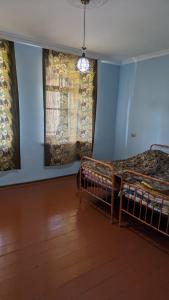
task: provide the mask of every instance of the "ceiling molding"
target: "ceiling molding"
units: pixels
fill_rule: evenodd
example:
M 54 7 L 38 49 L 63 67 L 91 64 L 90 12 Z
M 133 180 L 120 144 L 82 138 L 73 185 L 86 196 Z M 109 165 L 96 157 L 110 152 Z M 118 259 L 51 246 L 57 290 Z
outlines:
M 164 49 L 166 50 L 163 50 L 156 52 L 151 53 L 140 56 L 130 58 L 126 59 L 124 59 L 121 63 L 121 65 L 124 65 L 134 63 L 141 61 L 148 60 L 163 56 L 169 55 L 169 49 Z
M 81 54 L 80 49 L 73 48 L 62 45 L 55 43 L 57 44 L 50 43 L 43 40 L 39 40 L 23 35 L 16 34 L 0 31 L 0 37 L 1 39 L 5 39 L 18 43 L 25 44 L 31 46 L 42 48 L 55 50 L 56 51 L 60 51 L 76 55 L 80 55 Z M 137 62 L 151 59 L 163 56 L 169 55 L 169 49 L 165 49 L 160 51 L 138 56 L 125 59 L 120 59 L 119 57 L 113 56 L 115 57 L 105 56 L 101 55 L 97 53 L 88 51 L 87 53 L 89 58 L 91 58 L 96 59 L 101 61 L 101 63 L 105 63 L 115 65 L 124 65 L 133 63 L 137 63 Z
M 43 40 L 38 40 L 31 37 L 29 37 L 22 35 L 16 34 L 0 31 L 0 39 L 6 39 L 14 42 L 17 43 L 25 44 L 31 46 L 59 51 L 80 56 L 82 54 L 81 53 L 80 49 L 73 48 L 65 46 L 59 44 L 55 44 L 46 42 Z M 90 58 L 99 60 L 102 62 L 116 65 L 120 65 L 121 63 L 122 62 L 118 59 L 107 56 L 106 55 L 104 56 L 97 53 L 88 51 L 87 53 L 87 57 Z
M 110 60 L 112 61 L 108 60 L 105 60 L 101 59 L 100 62 L 105 64 L 116 65 L 117 66 L 121 65 L 121 61 L 119 60 L 114 61 Z

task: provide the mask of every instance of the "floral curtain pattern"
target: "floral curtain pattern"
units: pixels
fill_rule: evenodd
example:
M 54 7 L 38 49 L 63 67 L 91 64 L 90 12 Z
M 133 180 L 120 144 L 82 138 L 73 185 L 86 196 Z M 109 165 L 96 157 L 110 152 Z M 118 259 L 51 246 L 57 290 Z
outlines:
M 45 124 L 45 165 L 50 166 L 69 163 L 78 159 L 84 155 L 91 156 L 92 152 L 94 130 L 96 101 L 96 60 L 90 60 L 90 71 L 87 73 L 79 73 L 76 69 L 77 56 L 43 49 L 43 65 L 44 87 Z
M 19 136 L 19 112 L 18 95 L 17 84 L 16 71 L 14 49 L 14 44 L 11 42 L 3 40 L 0 40 L 0 171 L 16 169 L 20 169 L 20 159 Z

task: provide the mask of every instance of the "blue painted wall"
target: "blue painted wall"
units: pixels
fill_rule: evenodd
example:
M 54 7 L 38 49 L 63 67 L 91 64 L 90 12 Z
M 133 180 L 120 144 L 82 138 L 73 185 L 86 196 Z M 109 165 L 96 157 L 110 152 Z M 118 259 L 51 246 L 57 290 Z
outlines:
M 121 66 L 120 71 L 119 91 L 116 118 L 115 149 L 115 158 L 118 159 L 127 157 L 143 151 L 148 148 L 150 144 L 155 143 L 169 144 L 169 130 L 168 132 L 169 124 L 169 56 L 164 56 L 156 58 Z M 132 138 L 132 134 L 137 135 Z
M 151 143 L 158 143 L 169 144 L 169 135 L 168 131 L 169 125 L 169 56 L 161 57 L 121 66 L 121 67 L 100 62 L 98 62 L 98 92 L 96 122 L 95 132 L 94 155 L 95 159 L 104 159 L 106 160 L 124 158 L 143 151 L 148 148 Z M 22 165 L 22 169 L 17 171 L 4 172 L 0 172 L 0 185 L 4 185 L 55 177 L 65 175 L 76 173 L 79 167 L 78 162 L 61 167 L 44 167 L 43 162 L 43 133 L 44 131 L 42 81 L 42 49 L 26 45 L 16 44 L 15 47 L 18 81 L 20 101 L 21 161 Z M 137 135 L 132 138 L 132 134 Z
M 95 141 L 93 154 L 94 158 L 104 160 L 112 160 L 114 155 L 114 147 L 115 125 L 116 109 L 118 93 L 119 75 L 120 68 L 121 67 L 104 63 L 106 64 L 99 63 L 98 66 L 98 102 L 96 114 L 96 120 Z
M 54 177 L 76 173 L 79 167 L 79 163 L 77 162 L 61 167 L 44 167 L 43 162 L 44 122 L 43 99 L 42 76 L 42 50 L 39 48 L 21 44 L 16 44 L 15 48 L 18 82 L 20 106 L 20 132 L 21 154 L 21 170 L 5 172 L 0 172 L 0 185 L 4 185 L 25 182 Z M 114 125 L 110 126 L 114 117 L 112 117 L 114 112 L 113 110 L 115 99 L 117 84 L 112 84 L 113 80 L 117 82 L 118 71 L 117 67 L 99 62 L 98 67 L 98 84 L 99 88 L 98 93 L 97 112 L 96 129 L 95 152 L 98 157 L 106 157 L 106 153 L 107 149 L 113 149 L 112 136 Z M 106 144 L 105 148 L 100 147 L 100 141 L 104 136 L 110 134 L 110 138 L 105 139 Z M 103 108 L 104 114 L 102 111 Z

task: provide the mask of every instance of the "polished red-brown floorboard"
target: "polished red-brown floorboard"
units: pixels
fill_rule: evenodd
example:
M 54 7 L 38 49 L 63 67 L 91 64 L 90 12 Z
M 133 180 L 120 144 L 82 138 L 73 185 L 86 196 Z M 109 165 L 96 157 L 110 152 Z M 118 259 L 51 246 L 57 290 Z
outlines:
M 111 225 L 110 221 L 87 202 L 83 201 L 81 207 L 76 194 L 75 177 L 59 179 L 58 180 L 2 189 L 0 191 L 0 300 L 69 300 L 73 299 L 88 300 L 106 300 L 110 299 L 119 300 L 128 299 L 132 300 L 151 299 L 169 299 L 169 251 L 167 238 L 147 228 L 142 225 L 138 227 L 134 225 L 127 227 L 119 228 L 118 224 Z

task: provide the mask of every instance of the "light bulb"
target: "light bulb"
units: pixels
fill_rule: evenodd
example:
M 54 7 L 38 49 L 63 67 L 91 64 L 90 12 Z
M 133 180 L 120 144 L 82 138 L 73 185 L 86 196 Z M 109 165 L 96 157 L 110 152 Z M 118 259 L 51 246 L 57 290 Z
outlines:
M 89 65 L 89 61 L 83 54 L 82 57 L 79 58 L 77 62 L 77 69 L 82 73 L 88 72 L 89 71 L 90 63 Z

